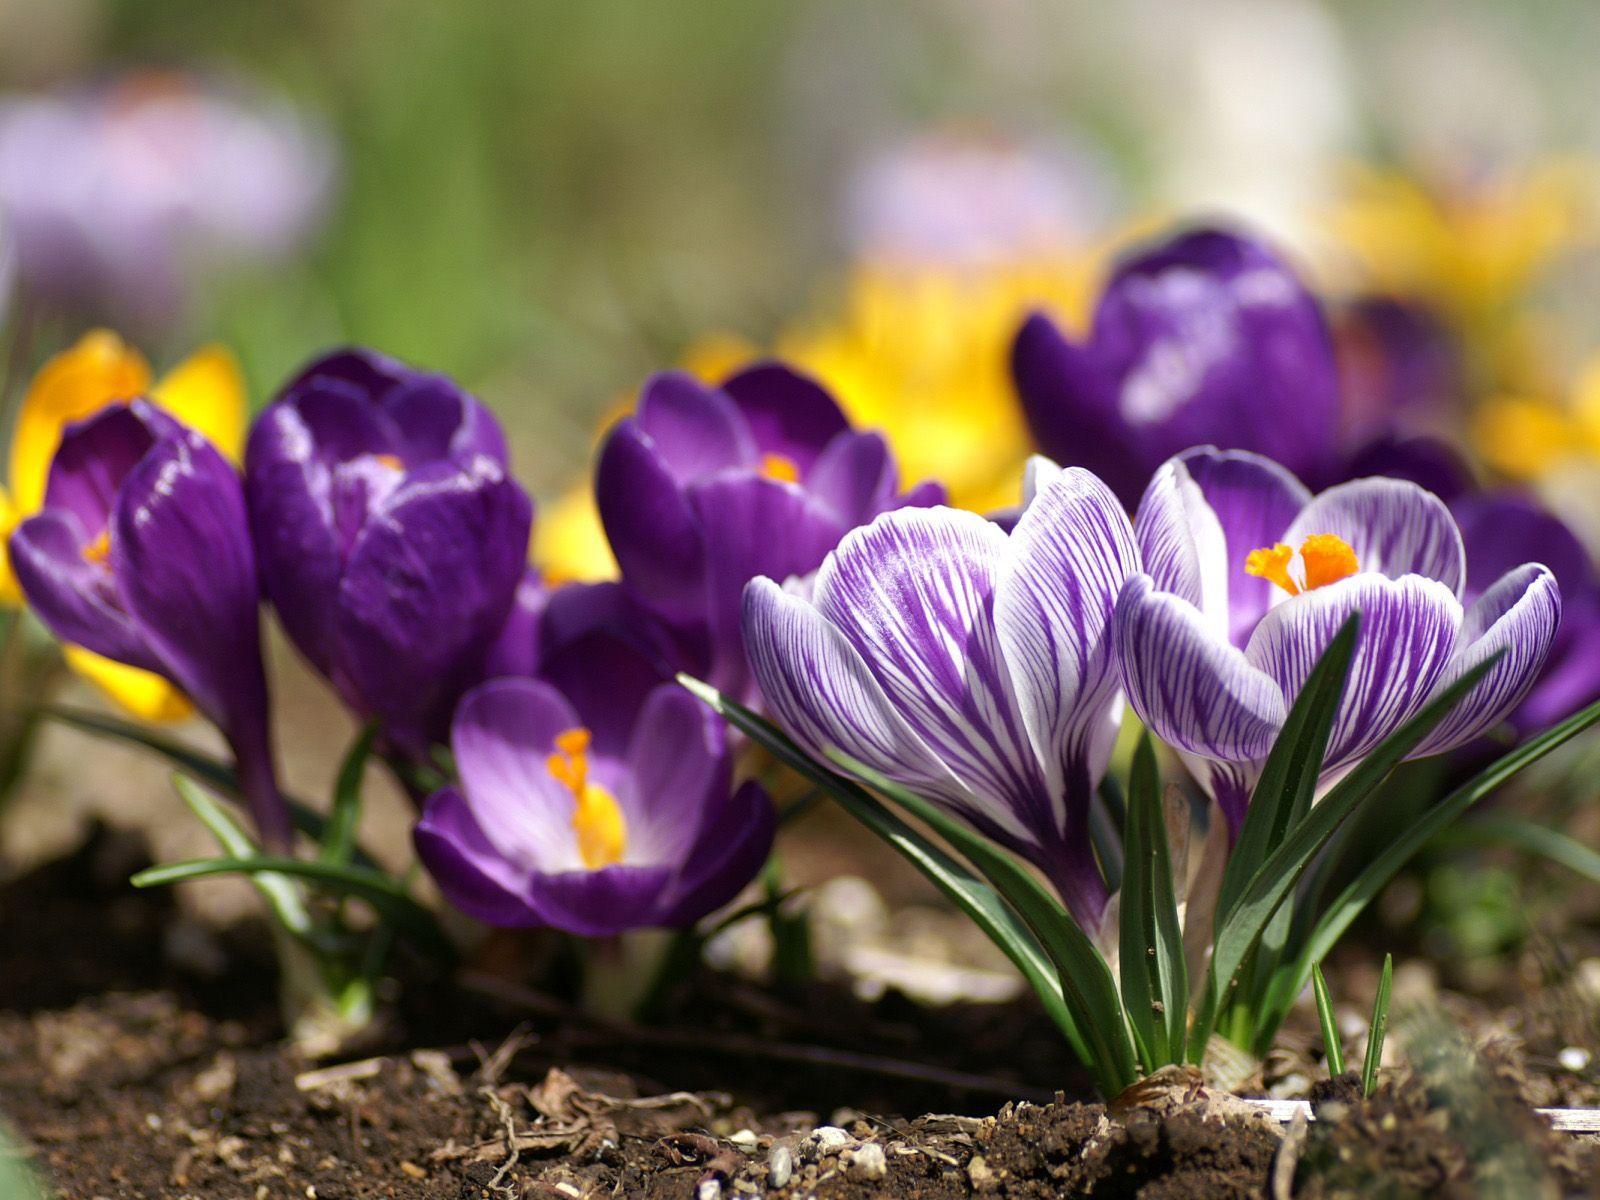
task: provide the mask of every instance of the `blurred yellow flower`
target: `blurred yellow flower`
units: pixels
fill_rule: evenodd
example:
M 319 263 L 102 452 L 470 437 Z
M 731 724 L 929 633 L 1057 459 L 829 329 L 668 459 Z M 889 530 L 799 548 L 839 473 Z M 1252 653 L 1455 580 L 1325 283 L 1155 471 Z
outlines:
M 1574 458 L 1583 457 L 1600 460 L 1600 356 L 1595 356 L 1579 375 L 1567 404 L 1542 396 L 1508 395 L 1493 397 L 1480 406 L 1473 423 L 1473 438 L 1484 461 L 1494 469 L 1516 480 L 1536 480 Z
M 221 346 L 205 346 L 152 386 L 150 368 L 143 356 L 110 331 L 95 330 L 47 362 L 35 376 L 22 403 L 11 439 L 9 500 L 0 492 L 0 528 L 7 536 L 17 523 L 43 505 L 49 467 L 66 426 L 108 405 L 144 395 L 205 436 L 235 462 L 241 454 L 248 410 L 243 379 L 234 357 Z M 173 720 L 189 715 L 190 702 L 162 678 L 103 659 L 79 647 L 66 647 L 67 662 L 133 714 L 151 720 Z M 15 604 L 21 600 L 7 557 L 0 552 L 0 601 Z

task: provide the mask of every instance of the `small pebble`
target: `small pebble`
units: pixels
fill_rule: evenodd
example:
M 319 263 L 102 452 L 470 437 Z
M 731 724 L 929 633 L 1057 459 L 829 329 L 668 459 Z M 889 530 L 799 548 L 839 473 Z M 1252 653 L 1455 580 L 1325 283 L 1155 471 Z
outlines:
M 755 1148 L 759 1141 L 758 1135 L 747 1127 L 736 1132 L 729 1137 L 728 1141 L 744 1150 L 750 1150 Z
M 807 1140 L 819 1150 L 823 1152 L 838 1149 L 851 1143 L 852 1138 L 845 1130 L 831 1125 L 825 1125 L 819 1127 L 810 1134 Z
M 786 1186 L 793 1175 L 794 1167 L 794 1156 L 787 1146 L 780 1144 L 774 1146 L 769 1157 L 768 1166 L 768 1183 L 772 1188 L 780 1189 Z
M 974 1191 L 983 1192 L 992 1190 L 997 1184 L 994 1172 L 989 1168 L 985 1159 L 982 1155 L 976 1155 L 969 1162 L 967 1168 L 968 1177 Z
M 722 1193 L 722 1187 L 720 1181 L 715 1178 L 710 1178 L 700 1181 L 697 1190 L 697 1200 L 720 1200 Z
M 887 1174 L 887 1161 L 882 1146 L 874 1142 L 869 1142 L 856 1147 L 850 1159 L 848 1169 L 851 1173 L 867 1180 L 882 1180 Z
M 1584 1071 L 1589 1065 L 1592 1059 L 1591 1053 L 1585 1048 L 1570 1046 L 1559 1051 L 1558 1061 L 1565 1070 L 1575 1073 Z

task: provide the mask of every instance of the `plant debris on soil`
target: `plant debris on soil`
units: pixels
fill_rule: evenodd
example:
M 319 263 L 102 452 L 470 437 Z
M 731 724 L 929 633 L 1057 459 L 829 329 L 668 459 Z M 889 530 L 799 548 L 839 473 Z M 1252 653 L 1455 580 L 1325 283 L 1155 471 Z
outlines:
M 1509 1036 L 1471 1054 L 1454 1026 L 1412 1022 L 1413 1072 L 1390 1074 L 1369 1100 L 1350 1076 L 1314 1086 L 1317 1121 L 1282 1127 L 1241 1101 L 1179 1077 L 1123 1110 L 1049 1097 L 1058 1085 L 1079 1086 L 1047 1022 L 1025 1004 L 924 1009 L 892 996 L 868 1006 L 837 990 L 782 994 L 709 973 L 695 980 L 658 1029 L 580 1019 L 557 1001 L 518 1008 L 518 986 L 462 991 L 442 980 L 412 982 L 381 1033 L 384 1041 L 345 1061 L 308 1063 L 279 1042 L 269 960 L 249 930 L 189 930 L 168 896 L 132 892 L 123 883 L 138 849 L 103 830 L 79 852 L 0 890 L 0 1102 L 24 1155 L 63 1198 L 356 1198 L 673 1197 L 712 1200 L 743 1196 L 912 1198 L 1484 1196 L 1600 1196 L 1600 1150 L 1547 1128 L 1529 1106 L 1558 1090 Z

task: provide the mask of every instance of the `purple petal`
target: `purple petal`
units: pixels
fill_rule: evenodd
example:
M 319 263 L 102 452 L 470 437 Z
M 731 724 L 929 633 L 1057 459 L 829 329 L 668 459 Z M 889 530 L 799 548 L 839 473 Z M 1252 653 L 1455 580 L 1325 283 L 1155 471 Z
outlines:
M 1067 795 L 1070 780 L 1074 796 L 1086 807 L 1092 787 L 1104 770 L 1115 728 L 1106 717 L 1120 688 L 1109 625 L 1125 580 L 1139 569 L 1139 555 L 1129 521 L 1118 500 L 1100 480 L 1082 468 L 1068 468 L 1042 489 L 1025 510 L 1011 537 L 1011 567 L 997 585 L 994 606 L 995 625 L 1015 691 L 1016 703 L 1053 795 Z M 1086 811 L 1059 814 L 1061 828 L 1086 820 Z
M 1313 666 L 1351 612 L 1360 610 L 1362 622 L 1341 704 L 1333 727 L 1324 764 L 1325 774 L 1361 759 L 1413 715 L 1436 689 L 1453 655 L 1462 619 L 1461 606 L 1446 584 L 1413 574 L 1397 580 L 1366 572 L 1291 598 L 1266 614 L 1245 650 L 1250 662 L 1274 678 L 1292 704 Z
M 178 436 L 180 429 L 174 420 L 146 403 L 108 405 L 87 419 L 68 426 L 49 468 L 44 507 L 71 510 L 91 537 L 108 528 L 118 492 L 126 476 L 150 450 L 159 438 Z
M 635 419 L 640 430 L 650 439 L 656 452 L 681 485 L 716 471 L 753 464 L 757 456 L 756 445 L 743 417 L 730 398 L 681 372 L 668 372 L 652 376 L 643 387 Z
M 901 495 L 888 503 L 885 511 L 892 511 L 903 508 L 921 508 L 945 506 L 949 503 L 948 492 L 943 484 L 935 480 L 924 480 L 914 485 Z
M 1560 589 L 1553 574 L 1542 565 L 1526 564 L 1507 573 L 1468 609 L 1460 632 L 1459 648 L 1438 686 L 1444 686 L 1493 654 L 1504 652 L 1500 659 L 1433 731 L 1412 756 L 1419 757 L 1443 752 L 1467 743 L 1505 718 L 1527 693 L 1538 676 L 1561 621 L 1562 606 Z
M 577 715 L 554 688 L 535 680 L 501 679 L 479 685 L 462 698 L 452 726 L 452 747 L 461 784 L 479 828 L 501 857 L 521 870 L 557 871 L 581 869 L 582 862 L 572 824 L 574 797 L 549 771 L 547 763 L 559 734 L 579 726 Z
M 638 718 L 652 692 L 671 678 L 658 655 L 646 642 L 645 617 L 618 584 L 567 584 L 553 593 L 546 606 L 541 637 L 542 653 L 536 674 L 559 690 L 592 734 L 594 754 L 619 759 L 624 758 Z
M 539 913 L 543 923 L 583 937 L 603 937 L 661 923 L 662 903 L 674 876 L 673 868 L 662 866 L 635 866 L 619 864 L 601 869 L 532 874 L 527 883 L 527 897 Z
M 347 384 L 365 394 L 381 397 L 397 385 L 415 376 L 416 372 L 397 360 L 364 347 L 341 347 L 327 353 L 309 363 L 290 381 L 285 390 L 294 390 L 311 382 L 336 381 Z
M 1586 549 L 1565 523 L 1533 499 L 1512 493 L 1468 495 L 1450 506 L 1466 547 L 1467 573 L 1464 598 L 1469 601 L 1485 593 L 1507 573 L 1529 562 L 1538 562 L 1552 571 L 1566 600 L 1596 589 L 1595 569 Z
M 747 422 L 759 452 L 780 455 L 796 463 L 805 478 L 824 448 L 849 426 L 835 399 L 813 379 L 779 362 L 765 362 L 740 371 L 722 384 L 722 390 L 734 401 Z
M 639 711 L 626 754 L 629 782 L 617 798 L 624 808 L 629 861 L 664 864 L 685 863 L 696 851 L 704 816 L 711 807 L 725 803 L 729 792 L 731 772 L 724 725 L 711 709 L 679 686 L 671 683 L 656 687 Z
M 1449 445 L 1435 438 L 1387 436 L 1368 442 L 1345 464 L 1340 478 L 1345 480 L 1376 476 L 1409 480 L 1452 505 L 1461 497 L 1470 493 L 1474 486 L 1470 471 L 1459 453 Z
M 517 587 L 512 606 L 500 631 L 486 656 L 483 674 L 485 679 L 504 677 L 536 677 L 541 659 L 545 610 L 555 590 L 546 585 L 537 568 L 529 566 Z
M 891 505 L 898 487 L 898 469 L 885 438 L 876 432 L 848 432 L 833 439 L 820 455 L 805 481 L 805 489 L 828 505 L 845 529 L 867 522 Z
M 1181 751 L 1230 762 L 1247 762 L 1265 757 L 1288 711 L 1280 686 L 1209 625 L 1195 606 L 1175 595 L 1158 591 L 1148 576 L 1138 574 L 1129 580 L 1120 598 L 1115 619 L 1120 665 L 1128 699 L 1137 714 L 1162 740 Z
M 451 380 L 441 375 L 418 375 L 395 388 L 383 401 L 383 410 L 394 427 L 397 452 L 409 467 L 454 456 L 483 455 L 506 467 L 508 452 L 503 430 L 490 412 Z
M 1242 647 L 1272 599 L 1272 584 L 1244 573 L 1244 564 L 1251 550 L 1276 544 L 1311 496 L 1297 479 L 1275 463 L 1247 451 L 1219 451 L 1212 447 L 1198 447 L 1170 460 L 1157 471 L 1140 504 L 1136 522 L 1145 568 L 1160 589 L 1180 596 L 1198 608 L 1217 629 L 1224 629 L 1235 645 Z
M 532 509 L 526 496 L 492 459 L 479 457 L 458 467 L 440 464 L 409 473 L 403 485 L 369 523 L 354 547 L 339 585 L 337 619 L 339 684 L 366 711 L 383 719 L 386 735 L 411 754 L 424 753 L 429 743 L 443 738 L 457 697 L 480 675 L 487 650 L 503 625 L 525 568 Z
M 1055 826 L 1046 793 L 1043 771 L 1018 711 L 993 616 L 994 589 L 1010 553 L 1005 534 L 978 515 L 950 508 L 895 511 L 848 535 L 818 573 L 814 591 L 817 610 L 855 647 L 890 701 L 953 773 L 996 807 L 1007 803 L 1024 812 L 1023 825 L 1034 830 Z
M 597 464 L 596 497 L 602 524 L 626 582 L 667 620 L 677 623 L 704 621 L 708 603 L 705 578 L 706 558 L 702 529 L 686 495 L 650 439 L 631 418 L 623 420 L 606 439 Z
M 714 808 L 707 808 L 697 832 L 696 853 L 685 862 L 677 879 L 664 895 L 657 923 L 670 926 L 690 924 L 732 900 L 759 872 L 769 856 L 776 828 L 776 815 L 768 795 L 756 781 L 749 780 L 731 794 L 725 802 Z
M 1409 481 L 1373 477 L 1338 485 L 1316 496 L 1289 527 L 1281 540 L 1296 549 L 1309 535 L 1330 534 L 1340 537 L 1354 550 L 1361 571 L 1397 579 L 1410 573 L 1439 581 L 1459 597 L 1465 581 L 1465 555 L 1460 531 L 1443 502 Z
M 1600 674 L 1593 666 L 1600 658 L 1600 596 L 1588 591 L 1573 598 L 1563 597 L 1563 617 L 1544 669 L 1523 703 L 1512 713 L 1510 718 L 1522 734 L 1539 731 L 1570 715 L 1600 697 Z
M 483 832 L 468 801 L 457 790 L 448 788 L 430 796 L 413 831 L 413 841 L 419 857 L 448 901 L 467 916 L 495 927 L 517 927 L 543 924 L 543 920 L 523 893 L 527 883 L 526 873 L 513 867 Z
M 9 540 L 10 563 L 30 607 L 59 639 L 82 646 L 102 656 L 160 673 L 164 666 L 126 610 L 114 579 L 106 566 L 87 561 L 82 553 L 91 540 L 73 513 L 48 508 L 22 522 Z

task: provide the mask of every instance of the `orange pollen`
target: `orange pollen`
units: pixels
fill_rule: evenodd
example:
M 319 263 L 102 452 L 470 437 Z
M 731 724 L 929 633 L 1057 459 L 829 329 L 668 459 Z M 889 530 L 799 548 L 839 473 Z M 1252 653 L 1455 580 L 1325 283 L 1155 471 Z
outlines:
M 386 453 L 382 453 L 373 456 L 378 463 L 392 470 L 399 471 L 404 471 L 404 465 L 401 459 L 397 455 Z
M 575 795 L 580 797 L 587 785 L 588 766 L 587 753 L 591 740 L 591 734 L 586 728 L 578 727 L 559 733 L 555 738 L 556 752 L 547 757 L 546 763 L 549 774 Z
M 798 483 L 800 476 L 799 468 L 796 463 L 786 456 L 768 453 L 762 455 L 759 471 L 763 477 L 785 483 Z
M 596 870 L 622 862 L 626 848 L 626 822 L 616 798 L 603 787 L 589 781 L 587 754 L 592 738 L 587 728 L 577 727 L 558 734 L 555 739 L 556 751 L 546 759 L 548 772 L 573 795 L 574 809 L 571 823 L 581 860 L 587 869 Z
M 110 553 L 110 545 L 109 530 L 101 532 L 96 539 L 82 548 L 81 553 L 84 560 L 96 564 L 102 564 L 106 562 Z
M 1324 586 L 1356 574 L 1360 568 L 1356 553 L 1342 538 L 1332 534 L 1315 534 L 1304 539 L 1298 552 L 1283 543 L 1250 551 L 1244 567 L 1246 574 L 1265 579 L 1292 595 Z M 1296 565 L 1300 570 L 1291 573 Z

